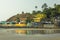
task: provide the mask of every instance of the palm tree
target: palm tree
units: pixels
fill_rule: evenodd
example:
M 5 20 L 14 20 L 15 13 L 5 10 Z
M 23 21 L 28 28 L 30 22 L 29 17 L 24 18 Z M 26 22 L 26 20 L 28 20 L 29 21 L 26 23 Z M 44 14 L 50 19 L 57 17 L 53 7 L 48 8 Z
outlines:
M 37 10 L 38 6 L 35 6 L 35 10 L 37 13 Z
M 35 6 L 36 9 L 39 7 Z
M 45 2 L 42 6 L 43 9 L 46 9 L 48 7 L 46 3 Z

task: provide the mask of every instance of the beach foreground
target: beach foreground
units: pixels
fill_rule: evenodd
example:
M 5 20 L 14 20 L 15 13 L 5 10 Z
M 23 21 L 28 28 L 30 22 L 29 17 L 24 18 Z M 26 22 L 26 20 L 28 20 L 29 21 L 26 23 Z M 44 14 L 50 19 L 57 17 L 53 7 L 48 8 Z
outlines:
M 15 32 L 11 32 L 13 31 L 9 29 L 10 30 L 6 29 L 0 29 L 0 40 L 60 40 L 60 33 L 52 34 L 38 34 L 32 35 L 20 34 L 16 34 Z

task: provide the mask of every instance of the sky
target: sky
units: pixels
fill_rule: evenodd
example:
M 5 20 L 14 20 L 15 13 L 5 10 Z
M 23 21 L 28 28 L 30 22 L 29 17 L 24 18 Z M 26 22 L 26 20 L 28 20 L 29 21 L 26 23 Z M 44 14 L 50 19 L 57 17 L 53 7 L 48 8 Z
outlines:
M 60 4 L 60 0 L 0 0 L 0 21 L 5 21 L 11 17 L 19 13 L 19 15 L 22 11 L 27 12 L 33 12 L 31 11 L 35 10 L 35 6 L 38 6 L 37 10 L 42 10 L 41 6 L 45 3 L 47 3 L 48 6 L 53 7 L 54 4 L 57 3 L 55 4 Z

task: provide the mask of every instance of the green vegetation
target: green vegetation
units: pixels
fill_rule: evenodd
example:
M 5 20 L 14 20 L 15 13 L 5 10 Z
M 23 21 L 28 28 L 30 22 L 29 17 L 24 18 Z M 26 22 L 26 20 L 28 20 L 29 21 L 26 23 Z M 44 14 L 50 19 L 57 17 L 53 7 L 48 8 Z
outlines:
M 30 27 L 41 27 L 42 28 L 43 26 L 43 29 L 45 25 L 47 27 L 52 28 L 54 27 L 57 26 L 55 27 L 59 26 L 60 27 L 59 23 L 60 25 L 60 5 L 58 5 L 54 4 L 54 7 L 47 7 L 49 6 L 45 3 L 44 3 L 41 8 L 42 8 L 42 11 L 36 9 L 38 9 L 38 6 L 35 6 L 35 10 L 34 10 L 30 13 L 25 13 L 23 12 L 20 14 L 15 15 L 11 17 L 6 21 L 4 21 L 0 22 L 1 25 L 4 26 L 14 26 L 27 27 L 25 26 Z M 51 26 L 53 26 L 53 27 L 49 27 Z M 59 16 L 59 20 L 58 18 Z M 56 22 L 55 20 L 56 18 Z M 47 26 L 46 25 L 47 23 Z M 50 25 L 50 26 L 49 26 L 49 25 Z
M 50 21 L 53 21 L 54 18 L 59 16 L 60 14 L 60 5 L 58 5 L 54 4 L 54 7 L 47 7 L 49 6 L 45 3 L 44 3 L 41 8 L 42 8 L 42 11 L 36 9 L 38 9 L 38 6 L 35 6 L 35 9 L 37 10 L 33 10 L 32 13 L 26 13 L 22 12 L 22 14 L 18 14 L 8 19 L 7 21 L 15 21 L 20 22 L 20 18 L 27 18 L 26 23 L 28 23 L 29 21 L 29 23 L 33 21 L 33 18 L 41 18 L 43 19 L 39 19 L 41 20 L 46 18 L 47 20 L 49 17 Z M 44 16 L 42 18 L 40 15 L 40 14 L 44 14 Z M 35 17 L 38 15 L 40 17 Z

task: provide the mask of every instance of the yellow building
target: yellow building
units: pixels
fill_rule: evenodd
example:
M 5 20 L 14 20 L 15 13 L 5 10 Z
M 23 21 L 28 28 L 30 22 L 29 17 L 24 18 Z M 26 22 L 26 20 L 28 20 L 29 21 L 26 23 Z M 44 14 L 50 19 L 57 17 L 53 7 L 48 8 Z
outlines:
M 45 19 L 46 15 L 41 13 L 36 13 L 38 14 L 34 15 L 36 17 L 32 19 L 34 19 L 34 22 L 40 22 L 44 17 Z
M 40 22 L 40 18 L 33 18 L 34 20 L 34 22 Z
M 26 27 L 26 24 L 15 24 L 15 26 L 24 27 Z

